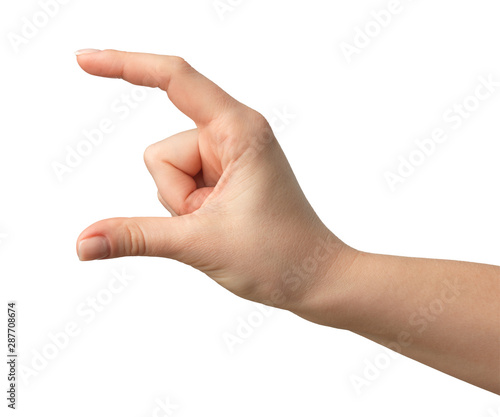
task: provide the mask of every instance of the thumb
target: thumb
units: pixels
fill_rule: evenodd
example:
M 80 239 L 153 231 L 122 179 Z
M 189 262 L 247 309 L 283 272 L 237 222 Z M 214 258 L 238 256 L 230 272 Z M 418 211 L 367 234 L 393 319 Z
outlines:
M 114 218 L 100 221 L 92 225 L 82 232 L 77 241 L 77 251 L 80 261 L 115 258 L 129 256 L 147 256 L 172 258 L 181 261 L 188 249 L 191 253 L 195 248 L 194 243 L 197 239 L 193 236 L 192 229 L 188 225 L 185 217 L 174 218 Z

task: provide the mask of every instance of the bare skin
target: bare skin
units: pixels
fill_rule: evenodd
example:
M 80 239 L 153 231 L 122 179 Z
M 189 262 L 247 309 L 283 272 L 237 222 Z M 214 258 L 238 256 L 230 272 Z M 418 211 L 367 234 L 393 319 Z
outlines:
M 340 241 L 320 220 L 304 196 L 283 152 L 263 116 L 237 101 L 178 57 L 111 51 L 84 50 L 78 53 L 78 63 L 89 74 L 123 79 L 134 84 L 161 88 L 178 108 L 195 122 L 196 129 L 178 134 L 148 147 L 143 158 L 158 188 L 158 198 L 172 216 L 159 218 L 116 218 L 97 222 L 82 232 L 76 244 L 81 261 L 129 256 L 150 256 L 171 258 L 195 267 L 238 296 L 287 310 L 316 323 L 349 330 L 402 353 L 409 357 L 482 388 L 500 395 L 500 267 L 463 262 L 386 256 L 360 252 Z

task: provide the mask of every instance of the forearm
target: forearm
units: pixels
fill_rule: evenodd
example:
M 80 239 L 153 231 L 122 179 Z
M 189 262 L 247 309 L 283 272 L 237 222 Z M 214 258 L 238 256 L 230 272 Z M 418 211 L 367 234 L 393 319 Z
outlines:
M 376 255 L 359 252 L 354 261 L 350 261 L 343 273 L 339 273 L 337 265 L 333 265 L 320 288 L 310 300 L 315 309 L 299 314 L 308 319 L 326 325 L 346 329 L 370 339 L 425 364 L 490 391 L 500 393 L 500 267 L 473 263 Z

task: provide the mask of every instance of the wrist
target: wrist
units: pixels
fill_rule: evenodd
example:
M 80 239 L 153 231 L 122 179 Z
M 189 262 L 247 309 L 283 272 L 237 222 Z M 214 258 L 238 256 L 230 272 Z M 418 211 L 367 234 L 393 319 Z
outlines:
M 310 321 L 334 327 L 341 323 L 340 317 L 340 300 L 345 299 L 350 286 L 352 286 L 352 279 L 357 261 L 360 252 L 344 243 L 325 227 L 322 231 L 314 233 L 315 237 L 308 242 L 306 250 L 301 251 L 303 255 L 290 263 L 282 277 L 280 284 L 271 296 L 271 300 L 267 304 L 290 311 Z
M 329 257 L 325 259 L 318 271 L 313 284 L 304 295 L 300 303 L 290 310 L 305 319 L 323 325 L 339 328 L 347 329 L 351 326 L 349 313 L 355 304 L 357 283 L 360 276 L 360 271 L 364 269 L 361 264 L 365 262 L 365 254 L 345 244 L 330 232 L 331 236 L 327 238 L 325 248 L 328 248 Z

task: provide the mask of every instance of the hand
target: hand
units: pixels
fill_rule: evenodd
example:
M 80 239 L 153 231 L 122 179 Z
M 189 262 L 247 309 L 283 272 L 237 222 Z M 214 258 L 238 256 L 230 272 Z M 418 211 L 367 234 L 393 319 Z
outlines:
M 164 89 L 177 107 L 195 122 L 196 129 L 179 134 L 149 147 L 145 154 L 146 164 L 156 183 L 160 200 L 173 218 L 120 218 L 101 221 L 86 229 L 78 239 L 78 252 L 81 260 L 114 258 L 124 256 L 157 256 L 177 259 L 204 272 L 220 284 L 241 297 L 289 310 L 311 321 L 352 331 L 435 368 L 500 394 L 498 371 L 499 333 L 498 308 L 500 268 L 496 266 L 449 261 L 383 256 L 356 251 L 340 241 L 321 222 L 305 198 L 290 167 L 267 122 L 260 114 L 238 102 L 192 68 L 181 58 L 111 51 L 102 51 L 79 55 L 78 60 L 83 69 L 91 74 L 109 77 L 120 77 L 132 83 Z
M 171 214 L 172 218 L 114 218 L 95 223 L 82 233 L 77 242 L 78 254 L 81 260 L 106 259 L 127 256 L 152 256 L 172 258 L 201 270 L 227 289 L 244 298 L 305 314 L 311 309 L 321 281 L 332 268 L 341 272 L 356 255 L 355 251 L 336 238 L 321 222 L 307 201 L 269 125 L 263 116 L 235 100 L 180 58 L 106 50 L 79 54 L 78 63 L 87 73 L 107 77 L 119 77 L 134 84 L 162 88 L 178 108 L 195 122 L 196 129 L 180 133 L 148 147 L 144 156 L 147 167 L 157 186 L 159 200 Z

